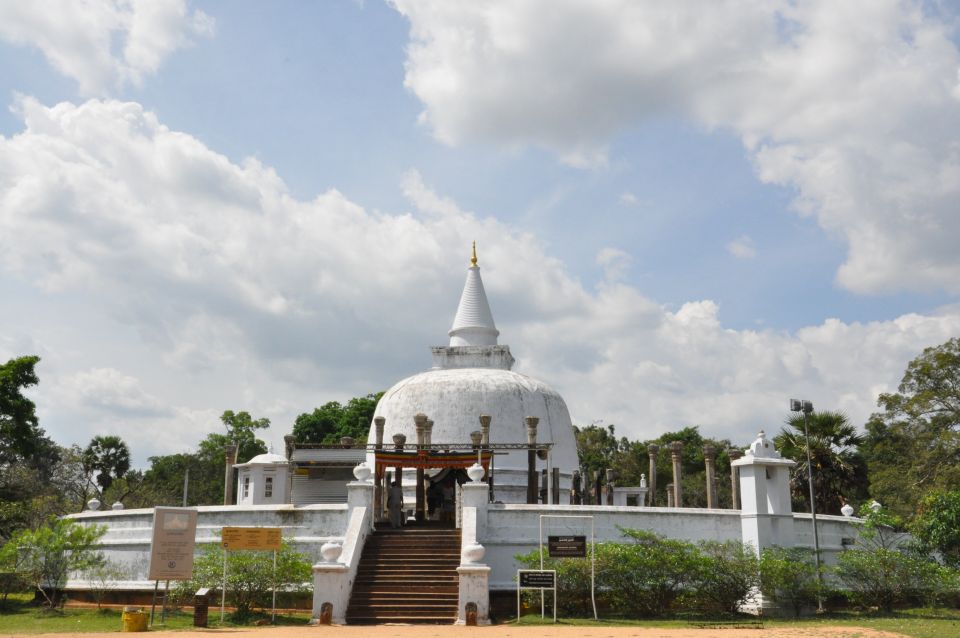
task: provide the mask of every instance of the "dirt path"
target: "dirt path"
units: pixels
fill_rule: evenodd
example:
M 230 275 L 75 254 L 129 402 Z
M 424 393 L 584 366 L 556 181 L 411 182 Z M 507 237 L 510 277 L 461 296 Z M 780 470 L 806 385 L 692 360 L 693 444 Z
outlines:
M 840 627 L 822 626 L 801 628 L 723 629 L 616 627 L 534 626 L 521 627 L 500 625 L 488 627 L 386 625 L 378 626 L 295 627 L 235 629 L 219 629 L 173 632 L 170 638 L 213 638 L 212 634 L 226 634 L 231 638 L 245 636 L 253 638 L 548 638 L 734 638 L 903 638 L 902 634 L 878 631 L 860 627 Z M 118 638 L 115 633 L 35 634 L 29 637 L 48 636 L 52 638 Z

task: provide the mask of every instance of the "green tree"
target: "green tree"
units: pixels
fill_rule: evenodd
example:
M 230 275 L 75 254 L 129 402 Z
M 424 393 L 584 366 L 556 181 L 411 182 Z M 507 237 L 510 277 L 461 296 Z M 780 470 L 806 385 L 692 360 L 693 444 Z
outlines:
M 93 438 L 83 452 L 82 457 L 83 466 L 87 474 L 92 475 L 95 482 L 100 488 L 100 495 L 110 488 L 114 481 L 124 476 L 130 468 L 130 452 L 128 446 L 119 436 L 111 435 L 98 435 Z
M 812 552 L 803 548 L 790 548 L 772 547 L 762 550 L 759 564 L 760 570 L 761 591 L 780 606 L 793 611 L 797 618 L 804 608 L 816 604 L 818 588 L 817 572 Z
M 337 444 L 342 437 L 351 437 L 361 444 L 366 442 L 377 404 L 384 393 L 379 392 L 361 397 L 351 398 L 345 406 L 336 401 L 329 402 L 308 413 L 302 413 L 296 418 L 293 429 L 293 435 L 299 443 L 330 444 Z
M 951 490 L 960 484 L 960 338 L 954 338 L 938 346 L 928 348 L 909 363 L 896 393 L 881 394 L 877 402 L 882 411 L 872 415 L 866 426 L 867 433 L 864 450 L 870 473 L 870 491 L 872 496 L 902 516 L 909 517 L 914 513 L 921 498 L 931 490 Z
M 918 513 L 911 526 L 911 531 L 925 549 L 938 552 L 946 564 L 956 568 L 960 566 L 960 491 L 935 491 L 930 493 L 921 501 Z
M 312 576 L 311 564 L 305 555 L 295 551 L 285 540 L 277 553 L 276 573 L 273 568 L 273 552 L 241 551 L 227 551 L 227 580 L 226 595 L 228 604 L 235 608 L 234 619 L 242 623 L 249 621 L 255 610 L 270 607 L 273 587 L 282 592 L 300 592 L 309 590 Z M 222 588 L 224 551 L 218 543 L 204 545 L 194 563 L 193 579 L 178 585 L 178 593 L 191 593 L 202 587 Z
M 693 595 L 700 608 L 704 610 L 728 614 L 738 613 L 742 606 L 753 601 L 756 591 L 760 584 L 759 563 L 753 548 L 738 541 L 718 542 L 717 541 L 700 542 L 701 564 L 697 578 L 693 586 Z
M 868 484 L 866 463 L 859 449 L 863 438 L 842 412 L 825 411 L 808 414 L 807 423 L 818 513 L 840 515 L 840 509 L 845 501 L 860 501 L 866 498 Z M 783 456 L 796 462 L 791 474 L 791 490 L 795 508 L 810 507 L 807 456 L 807 439 L 804 434 L 804 414 L 790 416 L 786 421 L 786 426 L 774 439 L 775 446 Z
M 0 563 L 14 562 L 17 572 L 41 594 L 49 607 L 58 607 L 62 602 L 62 593 L 69 573 L 73 571 L 84 571 L 104 560 L 95 550 L 99 540 L 107 529 L 101 526 L 86 526 L 69 519 L 51 519 L 47 524 L 34 530 L 22 530 L 16 533 L 0 551 Z
M 47 515 L 65 512 L 51 479 L 61 460 L 60 451 L 39 426 L 35 405 L 23 392 L 38 383 L 35 367 L 40 359 L 34 356 L 26 356 L 9 360 L 0 366 L 0 542 L 10 537 L 16 530 L 35 526 L 43 521 Z

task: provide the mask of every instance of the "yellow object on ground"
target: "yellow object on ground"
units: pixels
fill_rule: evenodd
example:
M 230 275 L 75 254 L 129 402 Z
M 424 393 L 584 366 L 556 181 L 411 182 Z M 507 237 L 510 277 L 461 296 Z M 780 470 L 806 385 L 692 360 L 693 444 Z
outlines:
M 129 610 L 125 609 L 122 613 L 122 632 L 138 632 L 147 631 L 148 621 L 148 614 L 139 609 Z

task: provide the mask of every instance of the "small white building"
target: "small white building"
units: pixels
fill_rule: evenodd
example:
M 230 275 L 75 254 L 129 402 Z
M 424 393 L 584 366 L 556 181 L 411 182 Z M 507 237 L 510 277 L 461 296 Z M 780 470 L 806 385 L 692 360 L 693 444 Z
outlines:
M 233 465 L 238 470 L 237 489 L 237 505 L 276 505 L 288 503 L 289 467 L 287 459 L 280 455 L 270 452 L 256 456 L 247 462 Z

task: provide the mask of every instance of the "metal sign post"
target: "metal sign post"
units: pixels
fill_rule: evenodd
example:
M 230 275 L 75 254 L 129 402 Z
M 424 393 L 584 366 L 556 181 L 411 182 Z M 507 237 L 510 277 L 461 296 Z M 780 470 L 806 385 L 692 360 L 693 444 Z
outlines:
M 223 584 L 221 600 L 221 624 L 224 620 L 225 612 L 225 599 L 227 583 L 228 562 L 227 557 L 228 551 L 246 550 L 261 551 L 273 551 L 273 590 L 272 595 L 273 601 L 272 618 L 275 622 L 276 602 L 276 584 L 277 552 L 282 546 L 282 528 L 244 527 L 223 527 L 221 531 L 221 546 L 224 551 L 223 578 Z
M 539 518 L 539 550 L 541 571 L 543 571 L 543 521 L 545 518 L 554 519 L 590 519 L 590 550 L 591 568 L 591 600 L 595 620 L 598 619 L 595 597 L 595 527 L 594 516 L 590 515 L 552 515 L 542 514 Z M 561 543 L 568 552 L 572 552 L 575 548 L 579 552 L 579 540 L 583 537 L 573 536 L 568 536 L 564 537 L 554 537 L 566 542 Z M 543 606 L 543 598 L 541 595 L 541 602 Z M 556 611 L 556 598 L 555 600 L 555 613 Z
M 517 621 L 519 624 L 520 614 L 520 593 L 522 589 L 539 589 L 541 593 L 541 600 L 543 600 L 543 592 L 548 589 L 553 591 L 553 619 L 555 624 L 557 620 L 557 587 L 556 570 L 539 570 L 521 569 L 517 571 Z M 541 613 L 541 619 L 545 616 L 544 610 L 542 604 Z

